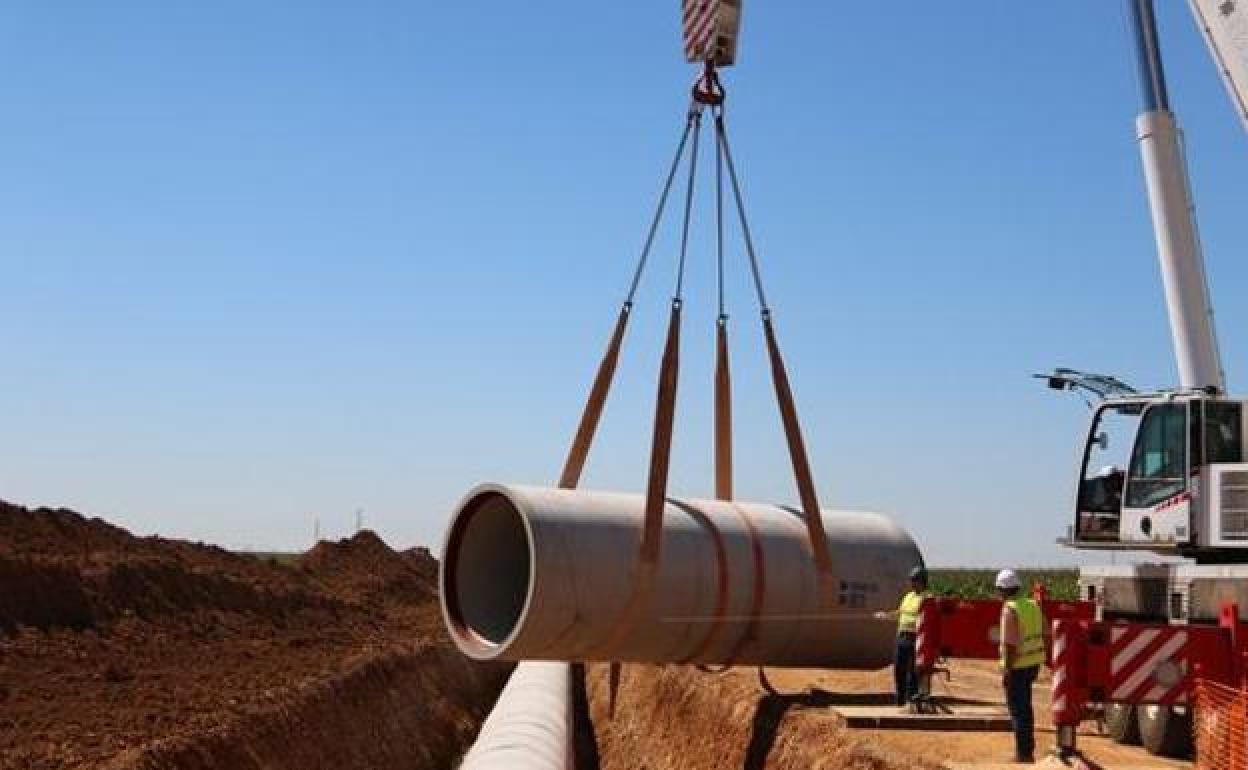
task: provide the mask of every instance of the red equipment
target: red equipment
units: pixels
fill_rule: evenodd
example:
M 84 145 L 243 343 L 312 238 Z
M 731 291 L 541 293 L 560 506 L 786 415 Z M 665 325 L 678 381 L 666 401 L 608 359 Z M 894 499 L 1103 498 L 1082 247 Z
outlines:
M 1197 680 L 1234 688 L 1248 686 L 1248 623 L 1240 622 L 1237 605 L 1230 603 L 1221 606 L 1218 625 L 1175 625 L 1096 620 L 1094 603 L 1039 600 L 1051 633 L 1046 634 L 1046 661 L 1053 671 L 1051 713 L 1057 730 L 1059 752 L 1064 758 L 1076 754 L 1075 729 L 1087 711 L 1087 703 L 1186 704 L 1192 699 Z M 930 697 L 930 678 L 940 658 L 997 659 L 1001 601 L 942 598 L 927 598 L 921 605 L 916 643 L 916 666 L 920 679 L 920 706 Z

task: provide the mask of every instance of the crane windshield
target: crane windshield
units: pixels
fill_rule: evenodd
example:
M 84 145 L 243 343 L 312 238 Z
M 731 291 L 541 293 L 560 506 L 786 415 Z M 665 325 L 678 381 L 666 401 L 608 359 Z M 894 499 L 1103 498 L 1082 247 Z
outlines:
M 1149 508 L 1172 498 L 1185 490 L 1187 486 L 1188 451 L 1187 402 L 1171 402 L 1152 405 L 1146 412 L 1140 426 L 1130 464 L 1125 504 L 1129 508 Z

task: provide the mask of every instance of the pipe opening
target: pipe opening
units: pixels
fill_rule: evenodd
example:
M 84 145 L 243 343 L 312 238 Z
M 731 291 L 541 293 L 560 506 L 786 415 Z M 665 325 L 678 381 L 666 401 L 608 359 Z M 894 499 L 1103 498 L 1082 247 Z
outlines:
M 523 517 L 511 501 L 499 492 L 485 491 L 467 502 L 454 522 L 447 546 L 443 591 L 448 616 L 454 633 L 486 656 L 505 642 L 518 625 L 527 603 L 532 570 L 529 540 Z

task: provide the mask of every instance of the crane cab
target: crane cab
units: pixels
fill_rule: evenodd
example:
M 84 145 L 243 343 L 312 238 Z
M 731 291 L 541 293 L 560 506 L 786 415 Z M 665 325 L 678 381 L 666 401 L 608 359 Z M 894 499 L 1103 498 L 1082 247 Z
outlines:
M 1248 458 L 1245 454 L 1248 412 L 1242 399 L 1230 399 L 1203 391 L 1146 394 L 1114 393 L 1095 403 L 1081 456 L 1073 519 L 1063 544 L 1077 548 L 1145 550 L 1197 558 L 1202 561 L 1222 561 L 1243 556 L 1248 547 Z

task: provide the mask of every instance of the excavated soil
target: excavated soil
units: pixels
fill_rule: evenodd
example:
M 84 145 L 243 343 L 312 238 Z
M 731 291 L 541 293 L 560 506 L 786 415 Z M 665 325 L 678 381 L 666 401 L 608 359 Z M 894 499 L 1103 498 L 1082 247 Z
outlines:
M 891 702 L 891 672 L 768 669 L 766 676 L 779 694 L 765 692 L 754 668 L 736 668 L 720 673 L 706 673 L 692 667 L 625 665 L 622 670 L 613 714 L 611 707 L 609 665 L 589 665 L 583 683 L 593 727 L 580 731 L 577 749 L 582 768 L 614 770 L 700 770 L 719 767 L 746 770 L 814 768 L 870 768 L 874 770 L 941 767 L 956 770 L 996 770 L 1013 766 L 1011 733 L 908 729 L 889 730 L 848 728 L 837 712 L 838 706 L 873 706 Z M 1004 712 L 999 673 L 992 661 L 952 661 L 948 677 L 934 681 L 935 694 L 956 703 L 986 705 Z M 1117 745 L 1088 721 L 1081 726 L 1078 742 L 1090 767 L 1147 770 L 1191 768 L 1192 762 L 1150 756 L 1141 747 Z M 1035 687 L 1038 759 L 1052 749 L 1056 738 L 1049 716 L 1048 678 Z M 1050 757 L 1036 766 L 1069 767 Z M 886 704 L 880 713 L 895 713 Z
M 734 669 L 723 674 L 705 673 L 693 667 L 624 665 L 613 705 L 608 665 L 591 665 L 585 671 L 585 688 L 593 727 L 591 736 L 583 736 L 578 746 L 579 762 L 607 770 L 702 770 L 729 768 L 744 770 L 896 770 L 907 768 L 931 770 L 942 767 L 917 755 L 889 749 L 854 734 L 837 715 L 810 695 L 765 694 L 750 671 Z
M 215 547 L 154 537 L 140 538 L 103 521 L 64 510 L 30 510 L 0 502 L 0 768 L 39 770 L 104 767 L 114 770 L 169 768 L 328 768 L 439 768 L 449 766 L 468 744 L 506 676 L 506 667 L 471 664 L 455 651 L 443 634 L 435 593 L 437 562 L 423 549 L 395 552 L 370 531 L 337 543 L 322 543 L 290 565 L 229 552 Z

